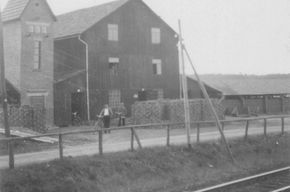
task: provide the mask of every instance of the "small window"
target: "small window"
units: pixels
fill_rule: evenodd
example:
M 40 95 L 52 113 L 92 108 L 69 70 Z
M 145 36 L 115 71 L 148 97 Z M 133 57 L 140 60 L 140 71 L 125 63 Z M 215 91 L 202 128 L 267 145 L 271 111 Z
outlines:
M 44 26 L 44 24 L 41 28 L 41 32 L 45 34 L 47 33 L 47 26 Z
M 29 31 L 30 33 L 34 33 L 34 26 L 33 25 L 29 25 Z
M 35 33 L 41 33 L 41 26 L 37 25 L 35 27 Z
M 151 38 L 152 44 L 160 44 L 161 40 L 161 32 L 159 28 L 151 28 Z
M 36 70 L 40 70 L 41 64 L 41 41 L 34 41 L 34 65 L 33 69 Z
M 153 59 L 152 63 L 153 69 L 153 74 L 156 75 L 161 75 L 162 73 L 162 61 L 159 59 Z
M 108 63 L 109 61 L 109 64 L 110 74 L 116 76 L 114 75 L 118 75 L 119 62 L 119 58 L 110 57 Z
M 121 94 L 120 90 L 109 90 L 109 106 L 113 107 L 118 106 L 120 105 L 121 101 Z
M 111 41 L 118 41 L 119 37 L 118 39 L 118 25 L 116 24 L 108 24 L 108 40 Z

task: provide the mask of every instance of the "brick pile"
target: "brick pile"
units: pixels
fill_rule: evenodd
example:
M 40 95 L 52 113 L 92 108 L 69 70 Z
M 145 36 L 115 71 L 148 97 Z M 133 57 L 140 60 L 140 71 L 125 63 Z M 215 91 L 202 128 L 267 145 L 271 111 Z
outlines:
M 153 123 L 170 122 L 174 123 L 175 122 L 184 122 L 184 106 L 182 100 L 155 100 L 157 101 L 152 101 L 136 102 L 132 107 L 132 117 L 135 124 L 146 124 Z M 204 99 L 195 99 L 189 101 L 190 109 L 190 115 L 191 121 L 207 121 L 214 120 L 214 118 L 209 107 Z M 218 104 L 218 100 L 212 100 L 214 106 L 218 113 L 220 119 L 223 119 L 224 107 L 220 104 Z

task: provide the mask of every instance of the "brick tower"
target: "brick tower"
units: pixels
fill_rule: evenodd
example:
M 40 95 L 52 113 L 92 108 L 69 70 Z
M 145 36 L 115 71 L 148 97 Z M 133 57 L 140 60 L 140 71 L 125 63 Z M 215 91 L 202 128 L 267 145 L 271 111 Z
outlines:
M 21 96 L 21 105 L 29 105 L 35 107 L 42 107 L 46 108 L 47 112 L 46 120 L 49 126 L 53 124 L 53 40 L 53 27 L 56 19 L 49 6 L 45 0 L 10 0 L 5 8 L 3 12 L 4 32 L 4 46 L 6 78 L 17 88 Z

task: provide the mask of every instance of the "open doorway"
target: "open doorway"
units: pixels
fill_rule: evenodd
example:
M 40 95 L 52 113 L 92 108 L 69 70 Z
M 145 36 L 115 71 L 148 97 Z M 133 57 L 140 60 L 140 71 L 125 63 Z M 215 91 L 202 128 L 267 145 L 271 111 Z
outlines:
M 76 125 L 86 120 L 86 115 L 85 98 L 85 93 L 83 92 L 78 92 L 76 93 L 72 93 L 71 96 L 71 109 L 72 113 L 71 118 L 72 116 L 72 124 L 75 125 Z

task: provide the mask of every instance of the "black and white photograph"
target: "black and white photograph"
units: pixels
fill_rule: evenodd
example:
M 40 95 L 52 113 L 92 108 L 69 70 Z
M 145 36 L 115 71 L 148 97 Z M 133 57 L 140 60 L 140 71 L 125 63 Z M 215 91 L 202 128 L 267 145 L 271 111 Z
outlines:
M 290 192 L 290 0 L 0 0 L 0 192 Z

